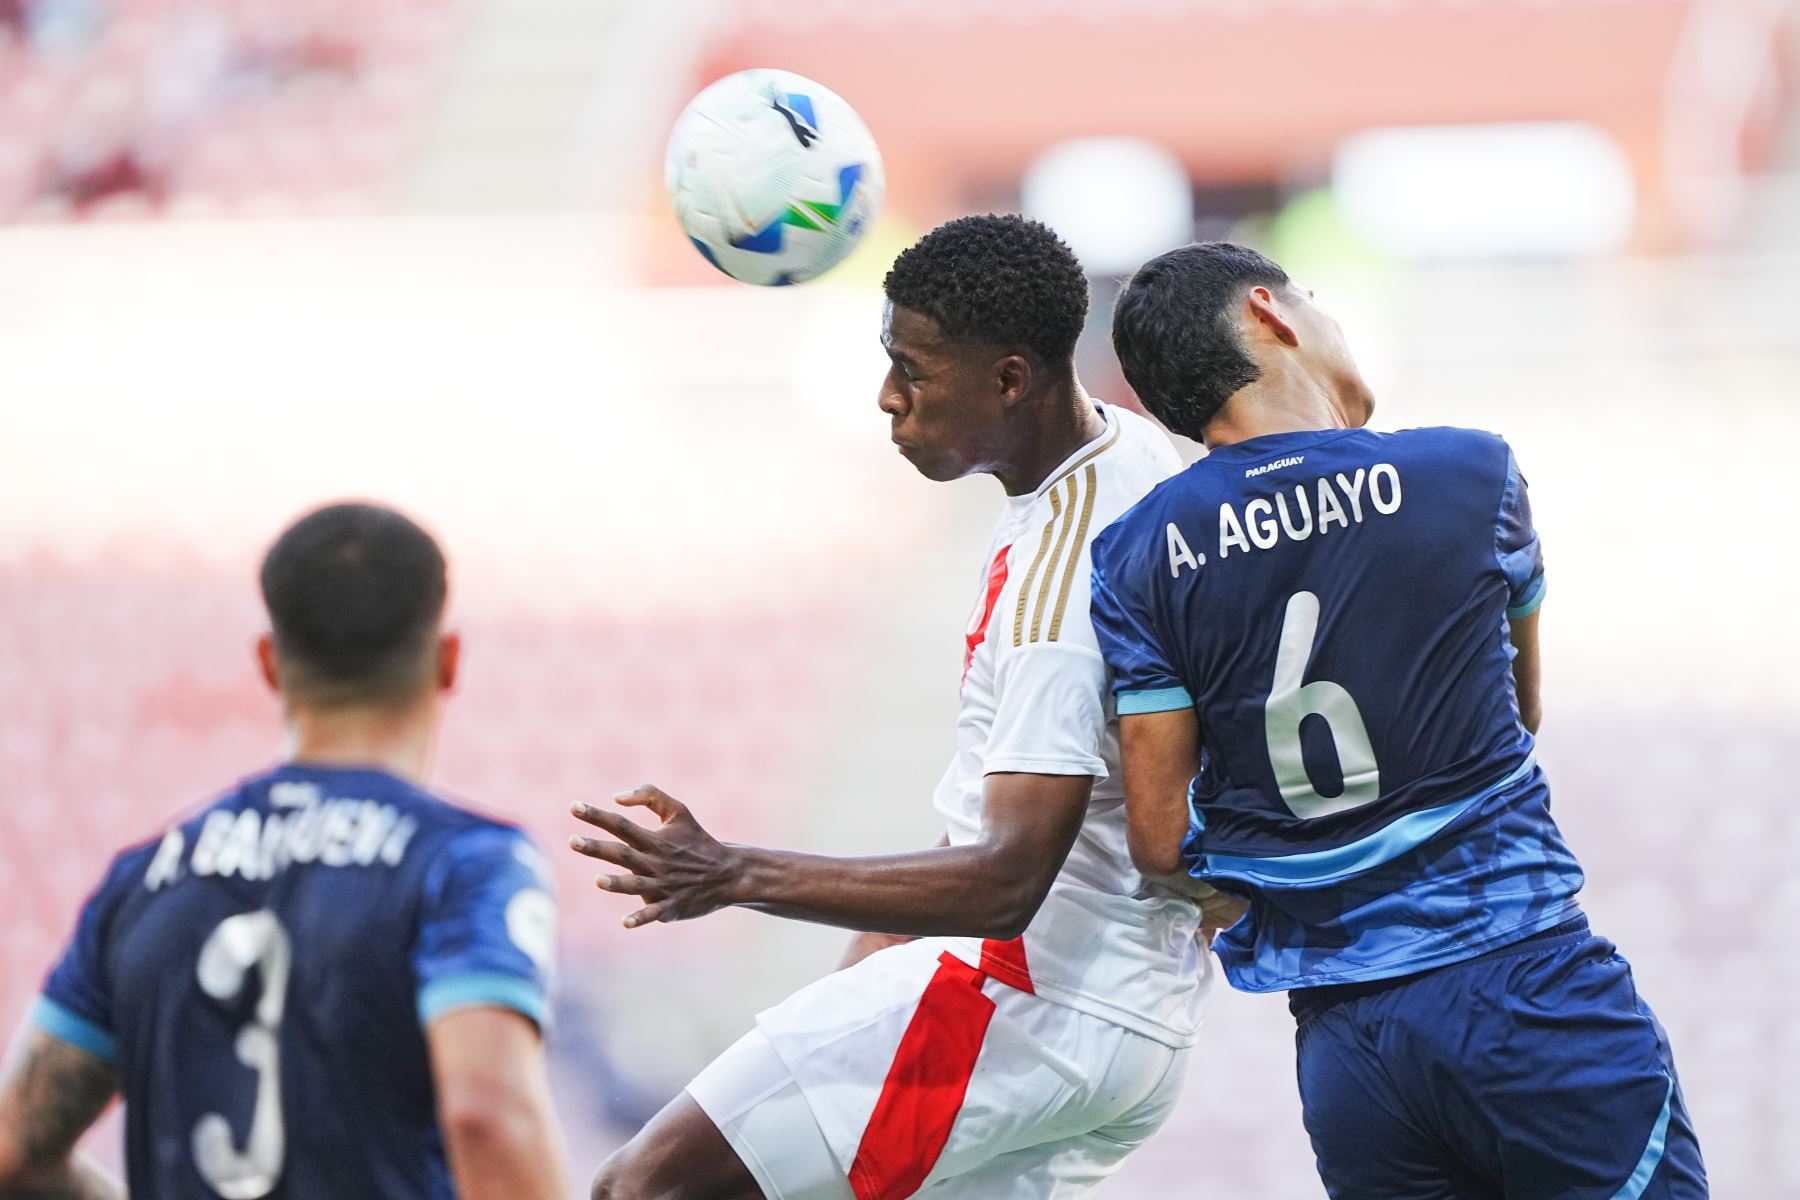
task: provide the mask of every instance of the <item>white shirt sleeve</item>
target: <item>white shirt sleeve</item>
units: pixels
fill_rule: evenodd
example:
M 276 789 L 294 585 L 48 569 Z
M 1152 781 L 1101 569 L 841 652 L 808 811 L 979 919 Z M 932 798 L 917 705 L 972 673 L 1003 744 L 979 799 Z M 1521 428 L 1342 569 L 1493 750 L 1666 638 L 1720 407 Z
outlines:
M 1096 648 L 1076 642 L 1036 642 L 1020 648 L 1009 648 L 997 665 L 997 702 L 983 758 L 983 773 L 1013 772 L 1052 775 L 1089 775 L 1103 780 L 1109 774 L 1099 752 L 1108 722 L 1105 662 Z M 1077 617 L 1086 621 L 1085 606 Z

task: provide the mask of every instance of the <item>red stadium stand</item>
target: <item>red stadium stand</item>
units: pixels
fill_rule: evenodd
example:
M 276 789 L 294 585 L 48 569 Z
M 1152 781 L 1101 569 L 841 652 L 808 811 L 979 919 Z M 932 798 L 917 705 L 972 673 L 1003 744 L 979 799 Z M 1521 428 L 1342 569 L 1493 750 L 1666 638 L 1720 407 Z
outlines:
M 363 4 L 237 0 L 221 6 L 175 6 L 155 0 L 124 0 L 104 7 L 83 36 L 65 35 L 44 47 L 25 36 L 0 41 L 0 220 L 155 214 L 207 215 L 332 213 L 379 208 L 410 162 L 400 151 L 414 136 L 458 8 L 451 0 L 387 0 Z

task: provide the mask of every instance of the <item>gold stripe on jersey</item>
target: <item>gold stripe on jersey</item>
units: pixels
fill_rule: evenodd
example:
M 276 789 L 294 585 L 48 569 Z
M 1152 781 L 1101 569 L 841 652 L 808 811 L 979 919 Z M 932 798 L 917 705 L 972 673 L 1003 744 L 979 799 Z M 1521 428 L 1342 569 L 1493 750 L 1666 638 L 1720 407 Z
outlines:
M 1033 612 L 1029 640 L 1035 642 L 1039 640 L 1044 613 L 1049 596 L 1052 582 L 1061 563 L 1071 527 L 1074 523 L 1077 506 L 1078 478 L 1072 474 L 1066 477 L 1068 494 L 1063 513 L 1063 517 L 1047 569 L 1042 577 Z
M 1110 449 L 1120 438 L 1124 426 L 1115 419 L 1114 428 L 1103 438 L 1100 444 L 1069 466 L 1056 482 L 1060 483 L 1076 474 L 1079 470 Z
M 1072 585 L 1084 548 L 1097 490 L 1097 468 L 1090 462 L 1085 467 L 1083 480 L 1084 484 L 1079 520 L 1076 526 L 1072 552 L 1067 561 L 1048 633 L 1047 641 L 1053 642 L 1057 640 Z
M 1040 538 L 1038 550 L 1020 587 L 1015 615 L 1013 642 L 1015 647 L 1022 644 L 1025 613 L 1031 587 L 1050 544 L 1050 533 L 1062 512 L 1060 496 L 1053 490 L 1050 494 L 1053 515 L 1046 523 Z

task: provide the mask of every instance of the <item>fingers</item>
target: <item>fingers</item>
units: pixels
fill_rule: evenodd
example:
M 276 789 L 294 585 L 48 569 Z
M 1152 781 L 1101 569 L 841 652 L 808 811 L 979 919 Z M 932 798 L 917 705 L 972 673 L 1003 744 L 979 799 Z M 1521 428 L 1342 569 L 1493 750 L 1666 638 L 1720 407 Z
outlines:
M 580 854 L 619 866 L 637 875 L 645 875 L 653 873 L 650 862 L 646 857 L 630 847 L 617 842 L 580 836 L 570 838 L 570 847 Z
M 614 799 L 617 804 L 627 807 L 647 807 L 664 823 L 689 814 L 684 804 L 652 785 L 644 785 L 635 789 L 615 795 Z
M 635 875 L 614 875 L 602 874 L 595 877 L 595 883 L 598 888 L 617 894 L 643 896 L 653 900 L 663 899 L 665 894 L 653 878 Z
M 647 905 L 626 917 L 623 923 L 625 928 L 629 929 L 674 918 L 665 901 Z
M 577 802 L 571 805 L 571 813 L 579 819 L 608 833 L 618 840 L 638 849 L 649 849 L 654 843 L 654 831 L 645 828 L 619 814 L 594 807 L 583 802 Z

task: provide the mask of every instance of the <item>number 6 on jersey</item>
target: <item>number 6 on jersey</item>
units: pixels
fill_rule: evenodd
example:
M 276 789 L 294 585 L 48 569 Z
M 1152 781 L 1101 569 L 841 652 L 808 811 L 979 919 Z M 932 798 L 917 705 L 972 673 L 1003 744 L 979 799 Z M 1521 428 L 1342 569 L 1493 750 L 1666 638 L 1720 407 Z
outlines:
M 1292 595 L 1286 606 L 1271 690 L 1264 709 L 1265 730 L 1270 762 L 1283 800 L 1296 816 L 1307 819 L 1326 816 L 1374 802 L 1380 795 L 1379 772 L 1367 730 L 1354 700 L 1342 686 L 1326 680 L 1301 683 L 1312 652 L 1320 614 L 1319 598 L 1308 590 Z M 1312 714 L 1323 718 L 1328 725 L 1343 779 L 1343 790 L 1335 797 L 1324 797 L 1315 789 L 1302 757 L 1301 723 Z

